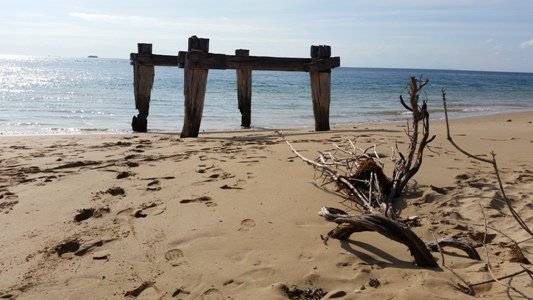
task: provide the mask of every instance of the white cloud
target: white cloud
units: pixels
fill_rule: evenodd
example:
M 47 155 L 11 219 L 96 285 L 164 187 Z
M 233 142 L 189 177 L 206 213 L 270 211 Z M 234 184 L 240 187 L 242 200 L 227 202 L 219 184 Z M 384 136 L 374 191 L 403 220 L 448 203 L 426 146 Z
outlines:
M 208 19 L 196 18 L 188 18 L 177 21 L 131 15 L 115 15 L 99 14 L 77 13 L 69 13 L 69 16 L 93 23 L 103 23 L 126 26 L 130 28 L 134 26 L 145 28 L 147 30 L 153 29 L 176 30 L 188 31 L 193 30 L 201 30 L 221 32 L 253 32 L 257 26 L 253 26 L 253 24 L 243 24 L 237 20 L 231 20 L 227 18 L 212 18 Z
M 131 24 L 145 24 L 145 25 L 149 24 L 156 25 L 160 23 L 157 19 L 145 17 L 135 16 L 110 15 L 102 14 L 73 13 L 72 13 L 69 13 L 69 16 L 81 19 L 86 21 L 93 22 L 113 23 L 118 24 L 124 24 L 122 23 Z
M 533 46 L 533 37 L 529 40 L 524 42 L 519 46 L 522 48 L 526 48 L 532 46 Z

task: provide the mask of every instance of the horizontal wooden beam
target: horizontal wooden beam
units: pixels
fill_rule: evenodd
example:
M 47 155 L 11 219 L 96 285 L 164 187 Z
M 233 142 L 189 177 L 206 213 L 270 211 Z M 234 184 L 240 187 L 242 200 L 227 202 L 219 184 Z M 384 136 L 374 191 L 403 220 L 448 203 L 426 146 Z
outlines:
M 240 56 L 197 52 L 195 51 L 185 52 L 186 58 L 186 62 L 189 68 L 206 69 L 240 69 L 259 70 L 282 71 L 326 71 L 332 68 L 340 66 L 340 58 L 338 57 L 323 59 L 299 58 L 272 57 L 260 56 Z M 179 59 L 181 64 L 182 59 Z M 180 53 L 182 57 L 184 55 Z
M 208 53 L 193 50 L 188 52 L 180 51 L 178 56 L 160 55 L 150 55 L 131 53 L 130 58 L 133 64 L 135 63 L 143 65 L 164 66 L 177 66 L 181 68 L 185 67 L 185 63 L 188 63 L 188 67 L 194 69 L 239 69 L 258 70 L 281 71 L 301 71 L 308 72 L 327 71 L 333 68 L 340 66 L 340 57 L 322 58 L 294 58 L 278 57 L 256 56 L 242 56 Z
M 131 53 L 130 56 L 131 64 L 133 65 L 136 63 L 141 65 L 154 66 L 169 66 L 178 67 L 179 63 L 178 62 L 178 56 L 166 55 L 149 54 Z

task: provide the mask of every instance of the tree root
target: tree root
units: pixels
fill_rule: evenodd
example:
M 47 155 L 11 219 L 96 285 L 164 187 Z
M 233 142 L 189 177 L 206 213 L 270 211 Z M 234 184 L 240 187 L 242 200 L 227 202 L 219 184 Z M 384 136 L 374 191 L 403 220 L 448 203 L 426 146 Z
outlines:
M 399 222 L 383 216 L 377 215 L 372 215 L 350 216 L 346 214 L 339 213 L 338 209 L 335 213 L 327 214 L 329 208 L 322 208 L 321 215 L 327 219 L 338 224 L 337 227 L 328 233 L 328 237 L 336 239 L 345 239 L 355 232 L 370 231 L 374 231 L 388 238 L 407 246 L 415 260 L 416 265 L 423 267 L 437 267 L 438 265 L 435 259 L 431 254 L 422 240 L 407 226 Z M 331 216 L 336 216 L 333 220 Z
M 428 243 L 427 246 L 431 251 L 435 252 L 439 252 L 439 245 L 441 248 L 446 247 L 452 247 L 463 251 L 467 254 L 469 258 L 476 260 L 481 260 L 479 255 L 475 248 L 471 245 L 465 242 L 458 239 L 452 238 L 442 238 L 438 240 Z

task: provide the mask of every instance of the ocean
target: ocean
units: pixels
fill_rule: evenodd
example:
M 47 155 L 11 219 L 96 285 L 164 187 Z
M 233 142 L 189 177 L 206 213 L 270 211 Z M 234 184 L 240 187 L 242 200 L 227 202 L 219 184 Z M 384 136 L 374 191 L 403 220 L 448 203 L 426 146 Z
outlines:
M 70 58 L 19 56 L 0 56 L 0 135 L 41 134 L 115 133 L 130 132 L 132 116 L 136 115 L 133 93 L 133 71 L 129 59 Z M 446 88 L 450 115 L 455 118 L 515 111 L 533 110 L 533 73 L 491 72 L 444 70 L 356 68 L 341 67 L 332 70 L 330 125 L 349 123 L 375 122 L 408 119 L 408 115 L 399 102 L 399 95 L 407 96 L 407 84 L 410 76 L 429 78 L 430 82 L 422 95 L 428 100 L 429 111 L 432 119 L 443 119 L 441 89 Z M 261 129 L 296 127 L 314 127 L 309 77 L 308 73 L 288 72 L 254 71 L 252 75 L 252 128 Z M 183 69 L 169 67 L 156 67 L 147 130 L 154 132 L 179 132 L 183 124 Z M 240 130 L 240 114 L 237 107 L 236 74 L 234 70 L 209 70 L 204 111 L 200 130 Z

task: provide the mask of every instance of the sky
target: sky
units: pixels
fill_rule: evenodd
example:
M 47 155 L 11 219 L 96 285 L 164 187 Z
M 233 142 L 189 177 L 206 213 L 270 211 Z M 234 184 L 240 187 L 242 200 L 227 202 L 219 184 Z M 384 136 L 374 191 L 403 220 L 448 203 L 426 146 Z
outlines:
M 0 54 L 80 57 L 93 56 L 129 59 L 129 53 L 137 50 L 137 42 L 153 43 L 153 53 L 174 55 L 181 50 L 187 50 L 187 38 L 193 35 L 210 39 L 210 52 L 216 53 L 233 54 L 235 49 L 250 49 L 250 55 L 293 57 L 309 57 L 310 45 L 331 45 L 333 56 L 341 56 L 341 66 L 352 67 L 407 68 L 533 72 L 533 2 L 526 0 L 329 0 L 260 0 L 188 0 L 89 0 L 0 0 Z

